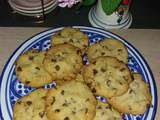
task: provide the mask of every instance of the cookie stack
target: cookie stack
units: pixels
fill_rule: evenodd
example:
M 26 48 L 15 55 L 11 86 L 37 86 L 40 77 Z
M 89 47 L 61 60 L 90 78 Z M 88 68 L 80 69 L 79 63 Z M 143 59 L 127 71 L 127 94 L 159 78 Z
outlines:
M 89 46 L 89 40 L 88 36 L 79 30 L 74 28 L 67 27 L 52 36 L 51 41 L 52 46 L 49 50 L 45 51 L 40 51 L 32 49 L 22 54 L 16 62 L 16 74 L 19 80 L 26 85 L 37 88 L 39 88 L 28 95 L 23 97 L 16 102 L 14 106 L 13 120 L 21 120 L 22 117 L 25 120 L 116 120 L 122 120 L 121 113 L 134 114 L 132 115 L 144 114 L 148 107 L 151 103 L 151 96 L 149 91 L 148 84 L 144 82 L 142 76 L 138 73 L 132 73 L 127 65 L 128 61 L 128 53 L 127 49 L 123 43 L 117 40 L 111 39 L 105 39 L 99 42 Z M 43 86 L 51 82 L 56 82 L 56 88 L 46 89 L 40 88 Z M 90 64 L 84 64 L 82 56 L 86 52 Z M 95 98 L 97 96 L 102 96 L 106 98 L 108 102 L 104 103 Z

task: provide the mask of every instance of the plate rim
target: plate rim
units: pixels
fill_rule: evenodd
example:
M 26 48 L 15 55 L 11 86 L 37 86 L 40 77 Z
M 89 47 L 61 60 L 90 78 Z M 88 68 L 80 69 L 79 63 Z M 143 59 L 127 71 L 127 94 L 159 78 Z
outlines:
M 101 31 L 107 34 L 108 34 L 108 33 L 117 37 L 128 44 L 129 45 L 135 50 L 145 64 L 147 69 L 148 69 L 149 72 L 152 79 L 153 84 L 154 88 L 155 103 L 154 110 L 153 109 L 151 120 L 154 120 L 156 116 L 157 110 L 158 100 L 157 91 L 157 87 L 156 82 L 154 78 L 153 72 L 152 72 L 150 67 L 146 60 L 138 50 L 138 49 L 134 47 L 131 43 L 127 41 L 128 40 L 108 30 L 103 30 L 105 29 L 95 27 L 81 26 L 67 26 L 70 27 L 84 29 L 94 30 Z M 8 65 L 8 64 L 14 55 L 25 43 L 31 39 L 48 31 L 54 30 L 55 31 L 63 29 L 64 27 L 68 27 L 66 26 L 62 26 L 58 27 L 53 27 L 46 30 L 44 30 L 35 34 L 30 37 L 26 39 L 11 53 L 6 61 L 4 66 L 2 67 L 2 71 L 0 75 L 0 88 L 1 88 L 2 80 L 3 77 L 5 72 Z M 0 118 L 3 120 L 4 120 L 3 116 L 1 115 L 3 115 L 1 109 L 1 102 L 0 105 Z M 2 97 L 1 95 L 0 98 Z M 0 90 L 1 93 L 1 89 Z

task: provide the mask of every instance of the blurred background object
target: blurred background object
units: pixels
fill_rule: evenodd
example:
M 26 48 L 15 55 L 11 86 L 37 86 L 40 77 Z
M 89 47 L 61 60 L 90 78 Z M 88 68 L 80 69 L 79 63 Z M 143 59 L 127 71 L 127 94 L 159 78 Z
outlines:
M 92 26 L 105 29 L 125 29 L 130 27 L 132 22 L 132 16 L 129 9 L 131 4 L 131 0 L 114 0 L 114 2 L 111 1 L 113 0 L 98 0 L 98 4 L 91 8 L 91 9 L 88 16 L 89 18 L 89 20 Z
M 56 0 L 8 0 L 8 2 L 10 6 L 13 10 L 13 13 L 18 13 L 25 16 L 30 16 L 34 18 L 35 20 L 35 22 L 44 22 L 45 20 L 45 14 L 49 13 L 50 12 L 56 8 L 58 3 L 58 1 Z
M 74 7 L 70 8 L 63 8 L 57 7 L 52 11 L 45 15 L 46 19 L 47 20 L 43 23 L 38 24 L 34 23 L 30 17 L 21 15 L 16 13 L 14 14 L 12 13 L 13 11 L 9 4 L 7 0 L 0 0 L 0 26 L 6 26 L 4 27 L 11 26 L 31 27 L 54 27 L 67 26 L 80 25 L 87 26 L 91 26 L 91 25 L 88 19 L 88 14 L 92 6 L 86 6 L 88 7 L 82 6 L 79 11 L 75 11 L 75 9 Z M 132 0 L 130 11 L 132 14 L 133 20 L 132 24 L 130 28 L 147 29 L 151 28 L 152 29 L 159 29 L 160 27 L 160 18 L 159 5 L 160 1 L 158 0 L 154 0 L 153 2 L 149 0 Z

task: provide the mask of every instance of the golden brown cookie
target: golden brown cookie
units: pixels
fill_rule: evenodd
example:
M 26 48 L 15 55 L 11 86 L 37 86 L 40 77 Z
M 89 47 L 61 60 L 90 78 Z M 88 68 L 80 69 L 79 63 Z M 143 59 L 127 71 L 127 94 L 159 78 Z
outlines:
M 40 52 L 37 50 L 32 49 L 28 51 L 21 55 L 16 62 L 16 74 L 19 80 L 23 83 L 28 86 L 35 87 L 40 87 L 46 85 L 44 84 L 48 84 L 52 82 L 52 77 L 44 67 L 43 65 L 43 61 L 45 56 L 45 52 Z
M 103 40 L 90 46 L 89 47 L 87 51 L 88 56 L 89 60 L 93 59 L 100 56 L 110 56 L 115 57 L 121 61 L 125 62 L 123 63 L 128 63 L 128 53 L 127 49 L 123 43 L 118 40 L 113 39 L 109 39 L 107 38 Z
M 44 60 L 44 65 L 48 72 L 50 72 L 51 75 L 52 73 L 53 80 L 57 81 L 57 83 L 61 82 L 62 81 L 69 81 L 75 79 L 77 74 L 80 70 L 83 64 L 82 63 L 82 54 L 80 49 L 72 45 L 68 44 L 59 44 L 57 45 L 56 45 L 47 51 L 46 56 Z
M 96 115 L 94 119 L 92 120 L 123 120 L 121 114 L 117 111 L 111 107 L 112 106 L 107 103 L 100 102 L 98 99 L 98 103 L 96 109 Z
M 83 76 L 82 75 L 82 71 L 80 71 L 77 75 L 75 80 L 80 82 L 84 82 Z
M 76 28 L 69 27 L 65 27 L 63 30 L 58 33 L 52 36 L 51 42 L 53 46 L 59 44 L 66 43 L 71 44 L 79 48 L 84 52 L 86 48 L 88 45 L 89 39 L 87 35 L 80 31 L 80 29 Z
M 47 95 L 46 107 L 47 115 L 48 119 L 51 120 L 93 120 L 96 110 L 96 100 L 89 88 L 83 83 L 82 82 L 70 81 L 61 86 L 57 86 L 57 88 L 55 89 L 50 89 Z
M 151 103 L 151 95 L 149 91 L 148 84 L 144 82 L 142 76 L 139 74 L 135 74 L 134 72 L 133 77 L 134 75 L 134 81 L 130 83 L 130 84 L 129 88 L 127 92 L 121 96 L 114 97 L 110 99 L 109 100 L 109 101 L 115 109 L 116 109 L 120 112 L 131 114 L 137 115 L 140 114 L 144 114 L 148 108 L 148 107 Z
M 91 88 L 93 93 L 96 95 L 104 96 L 105 97 L 109 98 L 114 96 L 118 96 L 123 94 L 128 90 L 129 84 L 132 80 L 130 71 L 128 67 L 124 63 L 113 57 L 99 57 L 95 59 L 89 62 L 91 63 L 85 67 L 84 66 L 83 75 L 84 79 L 87 85 Z
M 46 115 L 45 108 L 45 99 L 47 91 L 48 90 L 43 89 L 39 89 L 34 91 L 28 95 L 21 98 L 15 103 L 13 111 L 13 120 L 23 120 L 21 119 L 26 120 L 48 120 Z

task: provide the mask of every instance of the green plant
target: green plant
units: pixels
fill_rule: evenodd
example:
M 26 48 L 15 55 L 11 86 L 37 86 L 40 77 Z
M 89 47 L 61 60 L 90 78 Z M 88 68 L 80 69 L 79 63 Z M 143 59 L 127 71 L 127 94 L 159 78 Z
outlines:
M 103 11 L 108 15 L 110 15 L 117 9 L 120 4 L 122 0 L 101 0 Z M 87 5 L 86 6 L 94 4 L 96 1 L 97 0 L 83 0 L 83 5 Z

